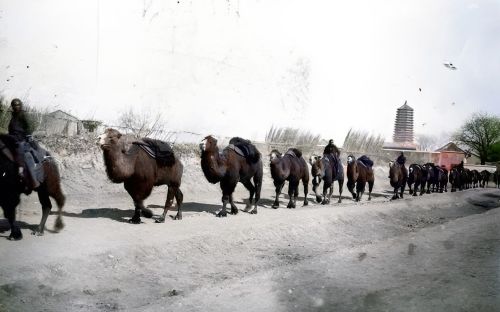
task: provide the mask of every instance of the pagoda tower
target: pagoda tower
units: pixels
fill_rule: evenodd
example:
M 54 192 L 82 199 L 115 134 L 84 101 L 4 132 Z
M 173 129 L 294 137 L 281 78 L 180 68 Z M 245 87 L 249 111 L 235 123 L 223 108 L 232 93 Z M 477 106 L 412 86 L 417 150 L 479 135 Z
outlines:
M 406 100 L 404 105 L 398 108 L 397 110 L 395 122 L 393 138 L 393 142 L 398 143 L 409 143 L 413 144 L 414 137 L 413 126 L 414 128 L 413 121 L 413 109 L 409 105 L 408 106 Z

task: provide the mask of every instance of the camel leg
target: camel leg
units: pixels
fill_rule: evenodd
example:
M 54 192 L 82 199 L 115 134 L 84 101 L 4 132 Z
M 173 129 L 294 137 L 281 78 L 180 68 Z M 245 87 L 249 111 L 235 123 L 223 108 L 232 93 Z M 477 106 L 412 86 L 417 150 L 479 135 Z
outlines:
M 323 187 L 323 199 L 321 203 L 322 205 L 329 204 L 330 199 L 331 198 L 327 196 L 327 192 L 331 190 L 331 185 L 325 181 L 324 180 Z
M 251 210 L 252 204 L 256 189 L 255 187 L 250 180 L 246 181 L 241 181 L 242 183 L 249 192 L 250 194 L 248 201 L 244 210 L 244 212 L 250 212 Z
M 363 183 L 357 182 L 356 186 L 357 192 L 357 196 L 356 201 L 360 201 L 365 189 L 365 186 L 366 182 L 361 182 Z
M 348 190 L 351 194 L 354 200 L 356 199 L 356 193 L 354 191 L 355 183 L 353 182 L 349 182 L 349 179 L 347 183 L 347 188 Z
M 344 181 L 343 179 L 339 179 L 338 181 L 339 191 L 339 196 L 338 203 L 341 203 L 342 201 L 342 197 L 343 187 Z
M 322 179 L 319 177 L 314 177 L 312 181 L 313 185 L 313 189 L 312 189 L 315 194 L 316 200 L 319 204 L 320 203 L 322 202 L 322 198 L 319 194 L 318 196 L 317 190 L 320 184 Z
M 48 195 L 54 199 L 56 203 L 58 208 L 57 217 L 54 225 L 54 229 L 57 233 L 64 228 L 64 224 L 62 220 L 62 211 L 65 204 L 65 200 L 66 200 L 65 196 L 62 191 L 61 186 L 60 177 L 57 168 L 56 164 L 50 161 L 47 164 L 46 170 L 47 174 L 46 182 L 45 182 L 48 191 Z
M 302 179 L 304 190 L 304 201 L 303 206 L 307 206 L 308 204 L 308 197 L 307 199 L 308 191 L 308 184 L 309 186 L 308 181 L 309 183 L 308 179 Z
M 261 168 L 261 171 L 256 173 L 253 178 L 253 180 L 255 187 L 255 194 L 254 209 L 249 212 L 252 214 L 257 214 L 257 206 L 260 199 L 261 194 L 262 182 L 263 177 L 262 170 Z
M 15 199 L 16 198 L 12 198 L 12 201 L 7 203 L 2 203 L 2 207 L 4 212 L 5 219 L 6 217 L 8 221 L 10 226 L 11 232 L 8 238 L 10 240 L 21 240 L 23 237 L 20 227 L 17 225 L 16 218 L 16 208 L 19 203 L 19 198 Z
M 328 198 L 328 203 L 330 203 L 331 198 L 333 194 L 334 188 L 334 183 L 333 181 L 329 189 Z
M 135 224 L 139 224 L 141 223 L 141 219 L 140 217 L 142 209 L 143 208 L 144 208 L 142 200 L 134 200 L 134 205 L 135 209 L 133 217 L 129 220 L 129 223 Z
M 229 197 L 229 201 L 231 208 L 230 214 L 235 215 L 239 212 L 239 211 L 235 204 L 234 203 L 233 195 L 232 193 Z
M 176 217 L 175 215 L 174 220 L 182 220 L 182 212 L 181 208 L 183 201 L 183 194 L 180 188 L 176 188 L 175 197 L 178 211 Z
M 413 195 L 414 191 L 412 189 L 412 184 L 410 183 L 408 184 L 409 190 L 409 195 Z M 415 185 L 415 190 L 416 188 L 416 183 Z
M 42 205 L 42 217 L 39 225 L 37 230 L 33 231 L 32 234 L 33 235 L 41 236 L 44 235 L 44 230 L 46 221 L 51 210 L 52 206 L 48 193 L 47 189 L 47 185 L 44 183 L 39 187 L 37 191 L 39 200 L 41 205 Z
M 172 206 L 174 197 L 175 194 L 177 189 L 171 186 L 169 186 L 167 192 L 167 196 L 166 201 L 164 206 L 164 210 L 161 217 L 155 220 L 155 223 L 164 223 L 165 221 L 166 216 L 170 207 Z
M 285 181 L 283 181 L 280 185 L 280 183 L 275 181 L 274 183 L 275 185 L 275 191 L 276 195 L 275 196 L 275 200 L 272 206 L 272 208 L 276 208 L 275 209 L 279 207 L 279 196 L 285 184 Z
M 236 183 L 232 182 L 227 182 L 221 181 L 220 184 L 223 194 L 222 199 L 223 207 L 222 205 L 222 210 L 217 213 L 216 216 L 219 217 L 225 217 L 227 216 L 227 212 L 226 208 L 227 204 L 231 201 L 232 202 L 232 194 L 234 191 L 236 187 Z M 236 214 L 238 210 L 233 211 L 233 207 L 234 203 L 232 203 L 231 202 L 232 211 Z
M 369 190 L 369 194 L 368 201 L 372 200 L 371 199 L 371 195 L 374 184 L 374 181 L 373 180 L 368 182 Z
M 295 204 L 298 194 L 298 185 L 299 185 L 298 181 L 291 179 L 289 182 L 289 187 L 288 192 L 289 198 L 289 202 L 287 206 L 287 208 L 295 208 L 296 206 L 296 204 Z

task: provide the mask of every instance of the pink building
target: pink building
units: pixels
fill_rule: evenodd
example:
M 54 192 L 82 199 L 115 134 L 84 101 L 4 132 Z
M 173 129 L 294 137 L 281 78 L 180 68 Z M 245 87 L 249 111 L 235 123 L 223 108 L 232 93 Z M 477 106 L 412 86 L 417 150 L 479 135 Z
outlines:
M 465 161 L 465 151 L 461 150 L 454 142 L 450 142 L 442 147 L 436 150 L 436 152 L 440 152 L 438 166 L 444 166 L 448 171 L 451 170 L 451 166 L 458 164 L 462 161 L 466 162 Z

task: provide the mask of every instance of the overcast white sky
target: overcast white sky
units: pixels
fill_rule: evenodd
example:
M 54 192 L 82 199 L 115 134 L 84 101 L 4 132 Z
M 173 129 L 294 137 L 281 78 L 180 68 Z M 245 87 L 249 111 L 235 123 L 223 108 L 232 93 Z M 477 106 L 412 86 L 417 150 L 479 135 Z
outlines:
M 206 1 L 114 0 L 0 0 L 0 92 L 8 98 L 19 97 L 36 106 L 63 109 L 82 119 L 95 118 L 113 124 L 121 111 L 134 107 L 138 111 L 161 112 L 168 117 L 168 127 L 172 129 L 261 140 L 272 125 L 300 127 L 341 143 L 350 128 L 382 134 L 391 142 L 396 109 L 406 101 L 415 109 L 415 132 L 435 135 L 455 130 L 472 112 L 481 111 L 500 115 L 500 81 L 500 1 L 434 0 L 299 1 L 219 0 Z M 444 62 L 451 62 L 458 68 L 455 72 L 443 66 Z

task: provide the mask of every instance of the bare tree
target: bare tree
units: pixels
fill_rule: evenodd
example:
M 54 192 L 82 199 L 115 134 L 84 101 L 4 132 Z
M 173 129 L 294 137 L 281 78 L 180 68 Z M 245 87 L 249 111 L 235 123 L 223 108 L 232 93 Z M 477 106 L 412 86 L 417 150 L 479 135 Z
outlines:
M 154 114 L 148 111 L 144 111 L 139 113 L 135 112 L 131 107 L 129 110 L 124 112 L 119 116 L 118 120 L 120 127 L 124 128 L 126 132 L 132 133 L 136 138 L 148 137 L 152 137 L 157 138 L 164 140 L 168 138 L 168 134 L 165 130 L 165 124 L 163 120 L 161 112 Z
M 470 153 L 480 158 L 481 164 L 484 165 L 491 151 L 491 146 L 500 141 L 500 117 L 489 115 L 485 113 L 476 113 L 468 120 L 465 123 L 454 136 L 455 140 L 469 147 Z
M 417 134 L 416 137 L 416 142 L 417 140 L 419 150 L 424 151 L 430 151 L 434 150 L 438 148 L 437 143 L 438 140 L 435 136 L 422 134 Z
M 351 128 L 346 136 L 344 140 L 343 147 L 344 151 L 355 152 L 375 153 L 381 150 L 384 143 L 384 138 L 380 135 L 369 134 L 368 132 L 354 130 Z

